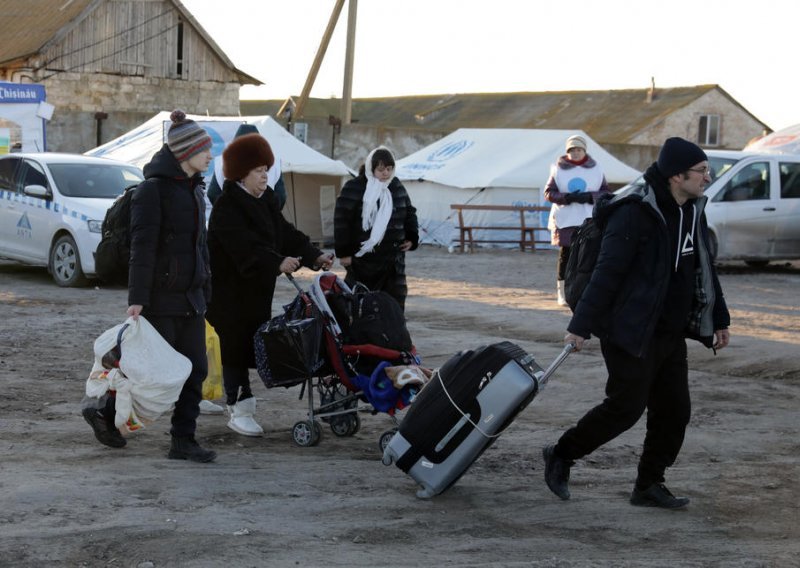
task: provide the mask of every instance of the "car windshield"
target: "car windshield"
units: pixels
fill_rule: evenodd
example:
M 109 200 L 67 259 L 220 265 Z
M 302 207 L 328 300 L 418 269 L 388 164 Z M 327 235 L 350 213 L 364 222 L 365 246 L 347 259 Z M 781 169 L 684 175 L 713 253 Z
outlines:
M 708 158 L 710 174 L 712 181 L 720 177 L 726 172 L 737 162 L 742 158 L 735 158 L 711 156 Z
M 140 182 L 143 178 L 142 174 L 136 167 L 115 164 L 77 163 L 61 163 L 59 164 L 50 164 L 49 168 L 58 189 L 65 196 L 87 198 L 114 198 L 121 194 L 126 187 Z

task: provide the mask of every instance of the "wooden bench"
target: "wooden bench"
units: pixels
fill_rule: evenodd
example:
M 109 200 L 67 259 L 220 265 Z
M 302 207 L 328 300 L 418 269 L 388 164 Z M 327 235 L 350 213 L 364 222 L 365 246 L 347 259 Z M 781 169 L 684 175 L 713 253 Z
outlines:
M 525 213 L 530 212 L 544 212 L 549 211 L 550 207 L 535 206 L 488 205 L 451 204 L 450 208 L 458 213 L 458 223 L 460 251 L 464 253 L 465 245 L 469 246 L 471 253 L 476 243 L 517 244 L 523 252 L 528 248 L 535 252 L 535 244 L 550 244 L 548 227 L 526 225 Z M 468 225 L 464 222 L 464 211 L 519 212 L 519 225 L 490 226 Z M 496 239 L 475 239 L 472 231 L 491 231 L 496 230 L 509 231 L 518 230 L 520 234 L 519 239 L 510 240 Z M 547 232 L 547 239 L 537 238 L 537 232 Z

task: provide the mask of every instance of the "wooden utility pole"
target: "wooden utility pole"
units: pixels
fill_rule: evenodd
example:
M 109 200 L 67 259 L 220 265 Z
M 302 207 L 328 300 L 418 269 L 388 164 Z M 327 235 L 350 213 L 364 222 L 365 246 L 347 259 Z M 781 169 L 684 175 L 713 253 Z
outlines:
M 330 18 L 311 68 L 308 75 L 301 94 L 294 111 L 295 117 L 302 117 L 305 104 L 306 104 L 318 72 L 337 22 L 344 4 L 345 0 L 337 0 Z
M 352 113 L 352 94 L 353 66 L 355 47 L 356 24 L 357 14 L 357 0 L 349 0 L 347 36 L 346 47 L 343 91 L 340 115 L 341 123 L 346 125 L 351 123 Z

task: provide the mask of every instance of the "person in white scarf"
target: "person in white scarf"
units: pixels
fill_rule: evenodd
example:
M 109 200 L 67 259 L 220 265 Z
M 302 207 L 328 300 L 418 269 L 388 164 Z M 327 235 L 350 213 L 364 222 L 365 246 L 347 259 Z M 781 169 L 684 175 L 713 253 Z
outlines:
M 358 177 L 346 183 L 337 201 L 334 217 L 334 234 L 336 253 L 342 266 L 347 269 L 346 282 L 350 285 L 361 283 L 371 290 L 381 290 L 391 294 L 403 308 L 407 292 L 405 273 L 405 252 L 417 248 L 419 239 L 416 212 L 404 187 L 394 175 L 395 160 L 390 150 L 384 147 L 377 147 L 369 153 Z
M 371 232 L 369 238 L 361 243 L 361 247 L 355 256 L 360 257 L 374 249 L 383 239 L 392 212 L 393 200 L 388 187 L 393 178 L 394 168 L 383 164 L 373 171 L 371 167 L 365 167 L 365 174 L 367 181 L 366 190 L 363 198 L 361 220 L 362 230 Z M 371 164 L 376 151 L 380 149 L 389 150 L 383 147 L 378 147 L 370 152 L 366 159 L 364 164 Z M 374 176 L 376 171 L 379 177 Z

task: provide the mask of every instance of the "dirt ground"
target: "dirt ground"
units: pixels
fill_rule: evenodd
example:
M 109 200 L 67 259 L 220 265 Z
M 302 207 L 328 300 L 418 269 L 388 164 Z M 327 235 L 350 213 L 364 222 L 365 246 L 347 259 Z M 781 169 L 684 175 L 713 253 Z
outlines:
M 300 387 L 267 390 L 252 371 L 264 438 L 244 438 L 227 429 L 225 416 L 200 416 L 197 439 L 220 454 L 214 464 L 202 465 L 166 459 L 169 420 L 166 416 L 130 438 L 127 447 L 118 451 L 98 444 L 79 412 L 95 336 L 124 319 L 126 292 L 120 288 L 60 289 L 43 270 L 0 261 L 0 566 L 204 567 L 287 566 L 488 566 L 509 567 L 686 566 L 765 567 L 800 566 L 800 419 L 800 301 L 800 262 L 755 270 L 736 263 L 719 267 L 733 322 L 731 346 L 715 355 L 698 344 L 690 344 L 690 376 L 694 411 L 682 454 L 667 474 L 669 487 L 693 500 L 685 511 L 641 509 L 628 504 L 643 434 L 642 422 L 573 467 L 570 502 L 561 502 L 544 486 L 541 449 L 603 397 L 605 372 L 597 341 L 565 362 L 543 392 L 453 488 L 432 500 L 417 500 L 415 483 L 394 466 L 382 466 L 377 438 L 393 424 L 386 414 L 361 414 L 362 428 L 354 437 L 338 438 L 325 426 L 320 445 L 307 449 L 292 444 L 291 425 L 305 417 L 307 399 L 299 400 Z M 554 304 L 554 252 L 481 251 L 474 254 L 448 254 L 445 249 L 425 247 L 409 254 L 410 294 L 407 310 L 410 331 L 426 366 L 437 367 L 458 350 L 506 339 L 516 342 L 546 366 L 559 352 L 569 313 Z M 275 299 L 275 308 L 294 297 L 294 289 L 282 278 Z M 299 272 L 300 283 L 309 283 L 311 272 Z

